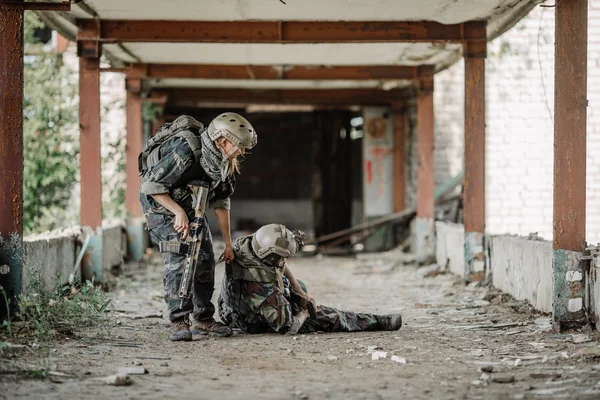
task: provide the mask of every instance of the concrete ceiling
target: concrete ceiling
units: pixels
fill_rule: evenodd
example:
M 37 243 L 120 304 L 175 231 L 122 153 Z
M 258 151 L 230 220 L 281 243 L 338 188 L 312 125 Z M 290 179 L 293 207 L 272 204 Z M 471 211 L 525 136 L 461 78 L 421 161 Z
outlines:
M 285 4 L 278 0 L 220 0 L 216 1 L 182 0 L 84 0 L 72 6 L 70 13 L 46 12 L 40 14 L 50 25 L 69 38 L 75 39 L 77 31 L 74 19 L 166 20 L 206 21 L 238 21 L 257 20 L 280 21 L 433 21 L 445 24 L 455 24 L 475 20 L 487 20 L 487 34 L 490 39 L 504 32 L 541 1 L 537 0 L 303 0 L 285 0 Z M 223 43 L 105 43 L 102 49 L 115 66 L 133 62 L 150 63 L 262 65 L 401 65 L 413 66 L 427 64 L 436 66 L 436 70 L 444 69 L 458 60 L 462 54 L 462 45 L 446 43 L 352 43 L 330 44 L 245 44 Z M 150 85 L 178 87 L 216 87 L 260 89 L 271 88 L 384 88 L 405 86 L 407 81 L 399 81 L 388 84 L 378 81 L 353 82 L 349 81 L 276 81 L 163 79 L 149 81 Z

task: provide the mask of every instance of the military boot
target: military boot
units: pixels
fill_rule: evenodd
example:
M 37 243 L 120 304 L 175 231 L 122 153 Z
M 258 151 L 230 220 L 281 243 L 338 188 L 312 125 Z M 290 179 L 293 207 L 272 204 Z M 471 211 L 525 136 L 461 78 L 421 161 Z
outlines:
M 192 332 L 190 331 L 190 327 L 183 317 L 171 322 L 170 331 L 171 331 L 170 340 L 173 341 L 192 341 Z
M 401 329 L 402 323 L 402 318 L 400 314 L 390 314 L 388 315 L 376 315 L 374 316 L 377 322 L 377 330 L 383 330 L 392 331 Z
M 192 328 L 192 335 L 205 335 L 225 337 L 233 335 L 232 329 L 222 323 L 218 322 L 211 318 L 211 319 L 199 321 L 200 320 L 194 320 Z

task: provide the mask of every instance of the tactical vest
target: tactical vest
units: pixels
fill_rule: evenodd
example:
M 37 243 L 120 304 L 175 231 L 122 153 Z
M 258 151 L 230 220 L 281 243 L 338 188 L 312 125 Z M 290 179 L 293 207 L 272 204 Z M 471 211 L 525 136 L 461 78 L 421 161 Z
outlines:
M 159 161 L 160 146 L 169 140 L 179 137 L 185 139 L 193 152 L 196 162 L 200 159 L 202 146 L 200 134 L 204 129 L 204 125 L 191 116 L 183 115 L 173 121 L 162 126 L 157 133 L 148 140 L 145 147 L 138 157 L 138 165 L 139 175 L 142 176 Z

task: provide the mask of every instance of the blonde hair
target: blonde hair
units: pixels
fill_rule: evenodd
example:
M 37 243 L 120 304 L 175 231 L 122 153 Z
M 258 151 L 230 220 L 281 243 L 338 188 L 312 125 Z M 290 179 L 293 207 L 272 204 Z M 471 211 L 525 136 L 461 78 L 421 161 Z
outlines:
M 236 157 L 231 160 L 231 167 L 229 171 L 229 176 L 233 177 L 236 174 L 240 174 L 241 169 L 240 166 L 240 162 L 236 155 Z M 216 141 L 219 146 L 223 146 L 225 141 L 229 141 L 225 138 L 221 137 L 216 140 Z M 243 150 L 242 148 L 242 152 L 243 154 Z

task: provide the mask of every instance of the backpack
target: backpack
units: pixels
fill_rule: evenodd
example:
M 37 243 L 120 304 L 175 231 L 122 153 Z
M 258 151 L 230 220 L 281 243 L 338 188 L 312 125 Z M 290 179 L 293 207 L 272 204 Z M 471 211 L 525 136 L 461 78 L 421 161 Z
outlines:
M 192 117 L 187 115 L 181 115 L 171 123 L 168 123 L 159 128 L 156 134 L 147 141 L 146 145 L 138 157 L 138 165 L 139 175 L 142 176 L 159 161 L 159 154 L 160 146 L 170 140 L 177 137 L 184 138 L 193 152 L 195 159 L 199 161 L 201 154 L 201 141 L 200 134 L 204 129 L 204 125 Z

